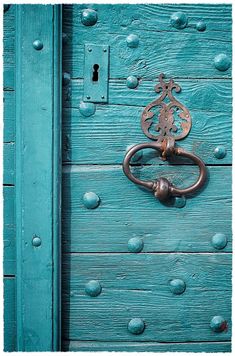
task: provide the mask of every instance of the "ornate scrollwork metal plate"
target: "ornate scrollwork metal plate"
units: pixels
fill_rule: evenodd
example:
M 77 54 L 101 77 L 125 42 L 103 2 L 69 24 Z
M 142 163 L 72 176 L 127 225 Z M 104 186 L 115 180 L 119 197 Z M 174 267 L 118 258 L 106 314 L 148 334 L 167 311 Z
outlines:
M 153 140 L 157 140 L 158 143 L 162 143 L 165 138 L 170 138 L 171 137 L 175 140 L 179 140 L 187 136 L 191 128 L 191 117 L 189 111 L 185 106 L 175 99 L 172 93 L 172 89 L 177 93 L 181 92 L 181 87 L 177 84 L 171 78 L 169 82 L 163 82 L 164 74 L 160 74 L 159 79 L 160 83 L 155 86 L 155 91 L 158 93 L 162 92 L 161 96 L 146 106 L 142 114 L 141 122 L 141 126 L 143 131 L 146 136 Z M 154 107 L 158 107 L 158 112 L 151 111 Z M 159 122 L 155 123 L 154 121 L 157 116 Z

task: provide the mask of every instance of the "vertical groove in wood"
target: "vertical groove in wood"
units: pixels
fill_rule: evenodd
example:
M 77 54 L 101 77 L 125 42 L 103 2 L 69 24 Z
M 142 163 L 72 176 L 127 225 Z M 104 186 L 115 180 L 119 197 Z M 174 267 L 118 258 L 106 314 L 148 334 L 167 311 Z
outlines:
M 54 351 L 58 349 L 60 333 L 58 329 L 59 325 L 60 299 L 58 295 L 58 290 L 60 274 L 58 265 L 59 259 L 60 230 L 59 226 L 60 218 L 60 166 L 60 98 L 61 94 L 60 85 L 61 69 L 60 46 L 61 41 L 60 8 L 50 5 L 18 5 L 16 25 L 17 39 L 16 50 L 17 58 L 16 73 L 17 85 L 16 100 L 17 120 L 16 143 L 16 216 L 17 260 L 17 351 Z M 40 40 L 43 44 L 43 49 L 35 49 L 33 45 L 35 40 Z M 34 245 L 34 237 L 39 243 Z M 37 18 L 37 23 L 32 19 Z

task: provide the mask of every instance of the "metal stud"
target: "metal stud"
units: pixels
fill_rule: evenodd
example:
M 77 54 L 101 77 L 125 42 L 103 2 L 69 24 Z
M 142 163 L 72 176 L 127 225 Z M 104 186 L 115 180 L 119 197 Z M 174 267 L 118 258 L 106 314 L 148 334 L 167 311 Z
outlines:
M 39 50 L 41 50 L 43 48 L 43 44 L 42 41 L 41 41 L 37 39 L 37 40 L 34 41 L 33 44 L 34 49 Z
M 94 103 L 90 103 L 80 102 L 79 109 L 80 112 L 83 116 L 88 117 L 92 116 L 95 112 L 96 111 L 96 107 Z
M 175 197 L 174 200 L 174 207 L 179 208 L 183 208 L 186 204 L 186 198 L 183 196 L 179 197 Z
M 216 233 L 212 238 L 212 244 L 214 248 L 220 250 L 224 248 L 227 244 L 227 238 L 225 234 L 221 233 Z
M 145 329 L 145 325 L 144 321 L 140 318 L 134 318 L 130 320 L 128 324 L 128 330 L 130 333 L 138 335 L 139 334 L 143 333 L 144 329 Z
M 139 43 L 139 38 L 138 36 L 134 34 L 131 34 L 127 36 L 126 40 L 127 46 L 131 48 L 135 48 L 138 47 Z
M 204 21 L 200 20 L 201 21 L 197 22 L 196 27 L 197 30 L 201 32 L 205 31 L 206 29 L 206 23 Z
M 86 208 L 89 209 L 95 209 L 100 203 L 100 199 L 98 195 L 97 195 L 93 192 L 86 192 L 83 197 L 83 202 Z
M 97 296 L 101 293 L 102 289 L 101 284 L 100 285 L 99 281 L 95 280 L 92 280 L 90 281 L 86 284 L 85 289 L 86 294 L 92 297 L 96 297 Z
M 81 16 L 81 20 L 83 24 L 83 25 L 88 26 L 92 26 L 96 23 L 98 18 L 97 13 L 95 10 L 91 9 L 84 9 Z
M 186 14 L 182 12 L 176 12 L 171 15 L 170 22 L 171 26 L 175 27 L 177 29 L 182 29 L 186 27 L 188 23 L 188 18 Z
M 128 250 L 133 253 L 138 253 L 142 251 L 144 246 L 144 243 L 142 239 L 138 237 L 135 237 L 131 238 L 128 242 Z
M 215 332 L 221 332 L 227 330 L 227 321 L 221 316 L 214 316 L 211 320 L 210 325 L 211 329 Z
M 64 86 L 68 85 L 71 79 L 71 77 L 69 73 L 65 72 L 63 74 L 62 80 L 63 86 Z
M 220 71 L 224 71 L 228 70 L 231 65 L 231 61 L 227 55 L 223 53 L 219 54 L 214 58 L 214 64 L 217 70 L 218 69 Z
M 225 147 L 221 145 L 219 146 L 217 146 L 214 150 L 214 156 L 218 159 L 223 159 L 226 155 L 227 152 Z
M 174 279 L 169 282 L 170 289 L 173 294 L 177 294 L 177 295 L 181 294 L 185 291 L 186 287 L 186 285 L 184 281 L 180 279 Z
M 32 240 L 32 244 L 33 246 L 38 247 L 41 245 L 41 238 L 37 236 L 34 236 Z
M 127 87 L 131 89 L 133 89 L 137 87 L 139 82 L 138 83 L 138 78 L 134 76 L 129 76 L 127 79 Z

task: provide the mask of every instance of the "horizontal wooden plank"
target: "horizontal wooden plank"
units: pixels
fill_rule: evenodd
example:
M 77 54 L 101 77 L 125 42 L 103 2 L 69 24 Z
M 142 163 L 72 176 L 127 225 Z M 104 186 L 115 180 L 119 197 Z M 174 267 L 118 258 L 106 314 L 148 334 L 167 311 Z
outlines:
M 63 308 L 64 338 L 72 340 L 113 341 L 149 341 L 168 342 L 213 341 L 229 341 L 231 336 L 231 254 L 163 254 L 74 254 L 64 256 L 62 271 L 63 277 Z M 145 321 L 145 331 L 137 336 L 128 332 L 127 325 L 130 319 L 139 317 Z M 228 323 L 226 331 L 219 333 L 213 332 L 210 328 L 210 321 L 214 315 L 222 315 Z M 98 280 L 102 288 L 101 294 L 97 297 L 91 297 L 85 294 L 85 284 L 91 280 Z M 176 278 L 180 278 L 186 283 L 186 291 L 180 295 L 173 294 L 169 287 L 169 282 Z
M 15 302 L 15 278 L 10 278 L 6 277 L 5 279 L 4 277 L 4 351 L 7 352 L 11 352 L 16 351 L 16 323 Z
M 231 77 L 231 68 L 226 71 L 218 71 L 214 65 L 214 57 L 220 53 L 225 53 L 231 59 L 231 8 L 224 10 L 228 17 L 229 28 L 224 27 L 225 32 L 209 30 L 200 33 L 194 28 L 178 31 L 168 32 L 171 11 L 167 7 L 164 24 L 162 26 L 162 31 L 156 32 L 159 24 L 157 19 L 165 16 L 154 15 L 158 10 L 152 3 L 151 7 L 134 5 L 128 7 L 120 5 L 113 6 L 95 5 L 98 12 L 98 23 L 94 26 L 84 26 L 81 22 L 81 7 L 75 5 L 66 16 L 63 29 L 69 38 L 63 52 L 63 65 L 64 71 L 69 72 L 73 78 L 83 78 L 84 43 L 104 43 L 110 46 L 110 78 L 125 78 L 129 75 L 136 75 L 142 78 L 153 79 L 162 72 L 175 77 L 214 78 L 226 78 Z M 133 32 L 139 36 L 139 44 L 137 48 L 129 48 L 126 43 L 126 37 Z M 129 23 L 137 21 L 138 25 L 133 29 L 129 24 L 123 27 L 118 14 L 116 21 L 112 18 L 121 10 L 121 18 L 125 18 Z M 207 20 L 213 22 L 215 28 L 219 17 L 221 8 L 214 9 L 217 14 L 215 19 L 207 14 Z M 147 14 L 148 21 L 143 13 Z M 164 12 L 164 4 L 161 11 Z
M 63 114 L 63 161 L 79 164 L 105 164 L 122 163 L 127 150 L 130 146 L 150 140 L 143 134 L 140 123 L 140 119 L 143 107 L 115 105 L 97 105 L 95 115 L 89 118 L 82 116 L 78 109 L 64 109 Z M 193 122 L 191 130 L 188 136 L 183 140 L 178 142 L 178 145 L 202 158 L 206 164 L 232 164 L 231 125 L 231 113 L 211 112 L 195 111 L 191 113 Z M 141 163 L 156 163 L 156 154 L 153 150 L 151 155 L 148 150 L 145 149 Z M 217 159 L 214 154 L 215 148 L 219 145 L 225 146 L 227 153 L 223 159 Z
M 140 189 L 126 178 L 120 166 L 65 166 L 63 177 L 63 211 L 62 215 L 63 249 L 68 252 L 128 252 L 127 246 L 129 238 L 138 237 L 144 239 L 144 252 L 191 251 L 197 252 L 216 251 L 212 245 L 211 240 L 215 233 L 224 233 L 229 241 L 223 252 L 231 251 L 231 167 L 208 167 L 208 183 L 199 194 L 186 201 L 186 206 L 180 209 L 163 205 L 149 192 Z M 198 170 L 195 166 L 140 166 L 133 169 L 133 173 L 141 179 L 153 179 L 157 176 L 166 177 L 177 186 L 185 187 L 197 180 Z M 94 191 L 101 199 L 100 205 L 95 209 L 86 209 L 82 200 L 84 192 Z
M 66 351 L 105 351 L 111 351 L 144 352 L 213 352 L 231 352 L 231 342 L 214 342 L 192 343 L 162 343 L 137 341 L 129 342 L 110 342 L 106 341 L 102 342 L 90 341 L 75 341 L 65 341 L 63 344 L 63 350 Z
M 14 91 L 4 91 L 4 138 L 4 142 L 11 142 L 15 141 L 15 95 Z
M 4 237 L 4 275 L 15 275 L 15 263 L 16 259 L 15 254 L 15 187 L 4 187 L 3 191 L 4 203 L 4 229 L 3 233 Z
M 15 180 L 15 146 L 14 142 L 9 142 L 11 143 L 5 143 L 3 148 L 4 152 L 4 175 L 3 180 L 4 184 L 14 184 Z

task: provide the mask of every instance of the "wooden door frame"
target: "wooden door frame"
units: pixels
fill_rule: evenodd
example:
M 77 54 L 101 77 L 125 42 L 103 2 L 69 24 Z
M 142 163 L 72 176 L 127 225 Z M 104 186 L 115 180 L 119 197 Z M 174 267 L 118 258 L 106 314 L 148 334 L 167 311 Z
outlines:
M 62 57 L 61 53 L 62 45 L 62 14 L 61 5 L 28 5 L 16 5 L 16 261 L 16 309 L 17 351 L 60 351 L 61 334 L 60 329 L 61 312 L 60 263 L 61 257 L 60 244 L 61 176 L 61 97 Z

